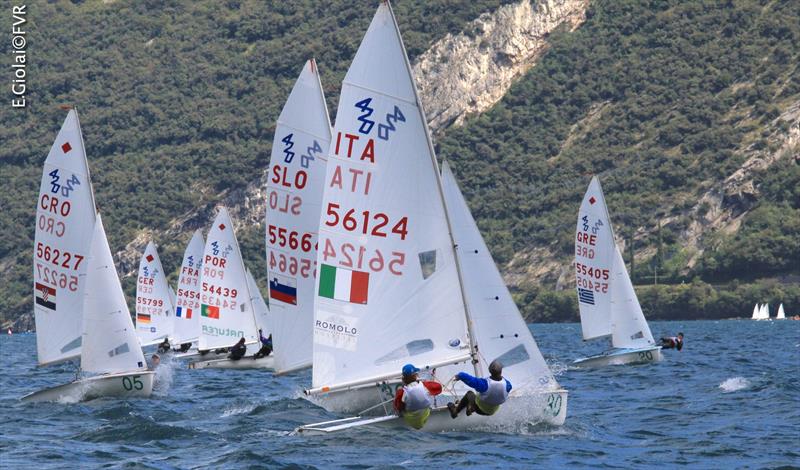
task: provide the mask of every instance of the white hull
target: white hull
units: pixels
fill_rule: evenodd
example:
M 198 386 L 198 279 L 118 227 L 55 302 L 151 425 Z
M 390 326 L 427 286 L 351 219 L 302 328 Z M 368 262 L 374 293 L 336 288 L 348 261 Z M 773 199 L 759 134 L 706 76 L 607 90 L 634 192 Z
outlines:
M 612 365 L 639 364 L 655 362 L 663 360 L 663 356 L 660 345 L 651 347 L 636 349 L 615 349 L 610 352 L 575 360 L 572 365 L 578 367 L 590 368 L 593 367 L 602 367 Z
M 78 380 L 73 382 L 37 391 L 20 398 L 25 402 L 64 402 L 73 403 L 103 397 L 138 398 L 145 398 L 150 396 L 153 388 L 154 376 L 154 371 L 137 371 L 97 376 Z
M 452 419 L 445 404 L 455 401 L 463 395 L 457 390 L 455 398 L 449 390 L 435 397 L 434 410 L 423 430 L 435 432 L 483 429 L 488 430 L 498 430 L 517 429 L 521 426 L 541 424 L 560 426 L 565 422 L 566 416 L 568 393 L 565 389 L 537 392 L 527 394 L 517 394 L 513 390 L 507 402 L 493 416 L 485 416 L 474 414 L 468 417 L 464 411 L 456 419 Z M 362 416 L 379 416 L 394 413 L 391 401 L 382 406 L 374 406 L 392 399 L 397 385 L 384 385 L 335 392 L 315 397 L 312 400 L 329 411 L 346 414 L 359 414 L 368 409 Z M 382 426 L 407 426 L 402 419 L 380 422 Z
M 189 363 L 189 369 L 264 369 L 274 371 L 274 356 L 270 355 L 259 359 L 254 359 L 253 356 L 248 356 L 236 361 L 227 358 L 219 359 L 197 361 Z
M 193 361 L 202 360 L 209 360 L 222 359 L 226 358 L 228 353 L 223 353 L 217 354 L 212 351 L 202 355 L 196 350 L 190 350 L 186 352 L 172 352 L 172 358 L 179 360 L 189 360 Z

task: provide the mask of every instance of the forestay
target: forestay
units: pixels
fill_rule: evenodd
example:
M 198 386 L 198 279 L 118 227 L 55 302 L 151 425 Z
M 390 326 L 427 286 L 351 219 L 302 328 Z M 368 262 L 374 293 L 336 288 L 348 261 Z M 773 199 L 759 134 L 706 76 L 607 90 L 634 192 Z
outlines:
M 219 212 L 208 234 L 204 250 L 202 270 L 200 279 L 201 305 L 200 319 L 201 331 L 198 348 L 204 350 L 233 346 L 243 336 L 248 343 L 256 342 L 257 336 L 253 308 L 246 279 L 246 275 L 238 243 L 234 231 L 234 226 L 224 206 Z
M 267 187 L 266 232 L 266 256 L 268 267 L 270 310 L 270 323 L 275 349 L 275 366 L 278 373 L 310 366 L 312 358 L 312 336 L 318 229 L 327 158 L 325 154 L 329 148 L 331 137 L 330 123 L 316 64 L 313 58 L 305 64 L 278 119 L 272 149 Z
M 175 309 L 169 286 L 155 245 L 151 240 L 146 247 L 140 262 L 137 279 L 136 300 L 136 332 L 142 346 L 155 344 L 172 335 L 174 327 L 173 314 Z
M 195 341 L 199 338 L 200 326 L 200 276 L 204 246 L 203 233 L 198 228 L 194 233 L 184 253 L 178 281 L 178 288 L 176 292 L 176 302 L 174 324 L 174 343 L 179 344 Z
M 504 366 L 504 375 L 512 381 L 516 389 L 559 389 L 558 384 L 544 360 L 533 337 L 518 310 L 498 270 L 464 199 L 449 165 L 446 161 L 442 169 L 442 185 L 456 245 L 456 251 L 460 264 L 467 304 L 474 324 L 475 339 L 482 361 L 486 365 L 497 358 Z
M 397 26 L 388 3 L 381 3 L 344 79 L 327 167 L 319 234 L 318 279 L 314 332 L 313 387 L 330 390 L 344 383 L 365 382 L 371 378 L 398 376 L 401 366 L 409 361 L 419 366 L 462 360 L 470 355 L 464 303 L 441 193 L 438 169 Z
M 34 308 L 37 337 L 38 360 L 41 365 L 80 357 L 86 267 L 95 219 L 95 204 L 77 111 L 70 110 L 50 150 L 45 162 L 37 205 L 33 269 Z
M 257 329 L 261 329 L 265 336 L 272 332 L 269 326 L 269 315 L 270 311 L 250 270 L 246 268 L 246 275 L 249 294 L 250 294 L 254 312 L 254 316 Z M 310 331 L 308 333 L 310 336 Z
M 87 265 L 85 302 L 83 306 L 84 317 L 83 326 L 83 345 L 81 355 L 81 369 L 85 372 L 101 374 L 133 371 L 146 369 L 145 360 L 135 332 L 106 236 L 100 215 L 98 213 L 91 241 L 91 248 Z
M 614 237 L 601 186 L 597 177 L 593 177 L 583 199 L 578 217 L 575 244 L 575 258 L 576 280 L 583 338 L 587 340 L 612 334 L 610 281 L 615 249 Z
M 614 245 L 614 259 L 612 271 L 611 296 L 612 322 L 612 346 L 616 348 L 640 348 L 649 346 L 655 343 L 653 336 L 644 316 L 630 279 L 622 256 L 618 248 Z

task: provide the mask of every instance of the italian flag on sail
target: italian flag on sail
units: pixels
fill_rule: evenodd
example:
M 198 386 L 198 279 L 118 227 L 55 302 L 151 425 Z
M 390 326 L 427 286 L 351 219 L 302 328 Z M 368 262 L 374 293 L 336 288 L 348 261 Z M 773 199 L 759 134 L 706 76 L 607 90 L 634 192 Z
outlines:
M 351 270 L 326 264 L 322 264 L 320 276 L 319 296 L 353 303 L 366 304 L 368 296 L 369 273 Z

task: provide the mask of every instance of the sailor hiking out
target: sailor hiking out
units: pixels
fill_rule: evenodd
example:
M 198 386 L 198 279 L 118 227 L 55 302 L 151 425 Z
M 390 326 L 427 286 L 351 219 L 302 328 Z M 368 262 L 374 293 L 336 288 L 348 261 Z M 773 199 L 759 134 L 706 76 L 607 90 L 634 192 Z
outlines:
M 461 381 L 479 393 L 469 391 L 455 404 L 451 402 L 447 406 L 453 419 L 457 417 L 462 410 L 466 409 L 467 416 L 475 413 L 488 416 L 494 414 L 507 399 L 512 387 L 511 383 L 502 376 L 502 364 L 496 360 L 489 365 L 490 377 L 486 378 L 476 378 L 464 372 L 460 372 L 455 379 Z
M 402 376 L 403 386 L 397 390 L 394 401 L 394 408 L 407 424 L 415 429 L 422 429 L 430 416 L 431 408 L 433 404 L 433 397 L 442 392 L 442 385 L 434 381 L 418 381 L 418 375 L 419 369 L 411 364 L 406 364 L 402 369 Z

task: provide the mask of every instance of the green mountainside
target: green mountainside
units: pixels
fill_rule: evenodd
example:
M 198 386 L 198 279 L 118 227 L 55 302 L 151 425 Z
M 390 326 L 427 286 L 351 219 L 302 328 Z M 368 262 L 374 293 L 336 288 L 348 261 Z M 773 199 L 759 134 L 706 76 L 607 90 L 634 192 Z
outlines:
M 577 31 L 551 34 L 549 52 L 488 112 L 468 119 L 464 126 L 445 129 L 437 139 L 438 156 L 449 159 L 499 266 L 510 279 L 524 314 L 540 320 L 577 319 L 573 290 L 555 290 L 569 264 L 576 211 L 591 174 L 600 174 L 617 234 L 635 240 L 634 281 L 652 285 L 657 271 L 659 286 L 639 290 L 645 313 L 651 318 L 742 315 L 754 302 L 783 301 L 789 313 L 800 311 L 800 169 L 798 144 L 787 145 L 785 136 L 797 129 L 799 117 L 785 114 L 800 101 L 800 10 L 795 2 L 755 0 L 693 2 L 606 0 L 591 2 L 584 23 Z M 275 119 L 305 59 L 317 57 L 330 110 L 334 113 L 341 80 L 373 14 L 375 2 L 313 1 L 286 2 L 182 0 L 171 2 L 41 2 L 29 5 L 29 107 L 24 111 L 0 107 L 0 170 L 7 189 L 0 194 L 0 319 L 9 320 L 31 312 L 30 276 L 35 204 L 43 161 L 66 113 L 58 105 L 73 104 L 79 108 L 95 192 L 113 250 L 119 250 L 144 229 L 164 229 L 173 218 L 212 201 L 220 191 L 244 187 L 267 168 Z M 492 0 L 400 0 L 393 4 L 412 61 L 445 34 L 461 32 L 475 17 L 510 1 Z M 746 173 L 755 189 L 744 197 L 723 197 L 721 209 L 737 213 L 736 228 L 706 230 L 690 248 L 686 233 L 707 208 L 698 202 L 754 157 L 763 154 L 770 164 Z M 238 233 L 249 266 L 263 264 L 263 225 Z M 158 240 L 165 269 L 177 269 L 189 232 L 175 240 Z M 530 277 L 525 271 L 540 251 L 553 272 Z

